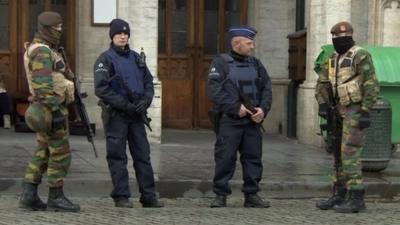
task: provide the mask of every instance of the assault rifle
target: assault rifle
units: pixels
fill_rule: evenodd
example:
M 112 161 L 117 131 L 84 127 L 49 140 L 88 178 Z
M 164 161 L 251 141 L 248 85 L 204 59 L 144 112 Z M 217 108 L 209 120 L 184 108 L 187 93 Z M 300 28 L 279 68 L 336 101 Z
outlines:
M 326 118 L 327 122 L 326 125 L 321 125 L 321 130 L 326 130 L 326 137 L 325 141 L 327 145 L 328 151 L 333 154 L 334 158 L 334 165 L 337 179 L 339 177 L 340 169 L 342 165 L 341 158 L 341 152 L 342 130 L 342 119 L 339 113 L 337 108 L 337 104 L 338 100 L 334 96 L 332 86 L 330 81 L 327 88 L 328 90 L 328 108 Z
M 76 109 L 78 112 L 80 119 L 84 126 L 86 130 L 86 135 L 87 139 L 92 145 L 95 157 L 97 158 L 98 156 L 96 148 L 94 144 L 94 140 L 93 139 L 94 135 L 94 131 L 90 125 L 90 123 L 88 115 L 84 104 L 82 100 L 82 95 L 80 92 L 80 82 L 77 77 L 77 76 L 73 75 L 74 91 L 75 99 Z M 59 51 L 61 54 L 63 58 L 68 70 L 69 70 L 69 65 L 67 57 L 65 51 L 63 47 L 59 47 Z
M 129 102 L 133 104 L 135 104 L 144 97 L 143 96 L 133 91 L 128 87 L 127 82 L 123 80 L 123 79 L 119 74 L 115 74 L 107 81 L 110 82 L 114 79 L 117 78 L 123 88 L 126 92 L 127 93 Z M 152 129 L 150 125 L 151 120 L 152 119 L 147 116 L 147 110 L 142 113 L 138 114 L 141 118 L 144 123 L 148 128 L 151 132 L 152 130 Z

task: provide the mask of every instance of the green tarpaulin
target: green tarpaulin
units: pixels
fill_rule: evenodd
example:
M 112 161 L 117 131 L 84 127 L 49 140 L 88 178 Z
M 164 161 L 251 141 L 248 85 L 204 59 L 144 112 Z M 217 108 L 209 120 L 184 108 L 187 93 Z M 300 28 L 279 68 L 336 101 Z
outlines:
M 400 86 L 400 47 L 388 47 L 366 46 L 361 46 L 364 48 L 371 54 L 377 77 L 381 86 Z M 334 50 L 332 45 L 325 45 L 321 47 L 322 51 L 315 61 L 314 71 L 319 72 L 326 61 L 333 52 Z

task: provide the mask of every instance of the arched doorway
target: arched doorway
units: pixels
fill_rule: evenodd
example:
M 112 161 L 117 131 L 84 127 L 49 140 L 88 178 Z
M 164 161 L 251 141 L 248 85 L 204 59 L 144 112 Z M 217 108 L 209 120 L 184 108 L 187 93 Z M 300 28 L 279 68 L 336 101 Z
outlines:
M 247 14 L 248 0 L 159 0 L 158 63 L 158 76 L 162 83 L 162 123 L 163 127 L 175 128 L 200 128 L 211 127 L 207 116 L 207 112 L 211 105 L 207 97 L 206 90 L 207 73 L 209 65 L 216 54 L 224 52 L 227 48 L 225 33 L 227 29 L 233 24 L 245 24 L 247 21 Z

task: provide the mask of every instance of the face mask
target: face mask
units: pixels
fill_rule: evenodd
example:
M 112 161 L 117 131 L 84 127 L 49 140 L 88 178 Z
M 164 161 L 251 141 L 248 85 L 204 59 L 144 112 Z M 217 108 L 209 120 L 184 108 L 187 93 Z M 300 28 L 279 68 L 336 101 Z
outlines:
M 352 37 L 350 36 L 344 36 L 342 37 L 337 37 L 332 39 L 333 45 L 337 53 L 341 54 L 339 55 L 346 53 L 350 48 L 354 46 L 354 41 Z
M 49 42 L 54 45 L 58 45 L 60 41 L 62 33 L 62 31 L 57 30 L 51 27 L 42 27 L 39 31 L 42 37 L 43 38 Z

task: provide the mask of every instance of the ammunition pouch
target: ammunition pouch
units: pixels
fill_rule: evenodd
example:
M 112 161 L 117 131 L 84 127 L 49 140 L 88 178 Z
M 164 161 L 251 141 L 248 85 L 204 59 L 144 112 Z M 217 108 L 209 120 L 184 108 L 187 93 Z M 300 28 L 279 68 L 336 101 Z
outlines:
M 346 106 L 352 103 L 358 103 L 362 101 L 362 95 L 360 90 L 360 86 L 356 79 L 347 83 L 338 86 L 338 95 L 340 100 L 340 104 L 344 106 Z

